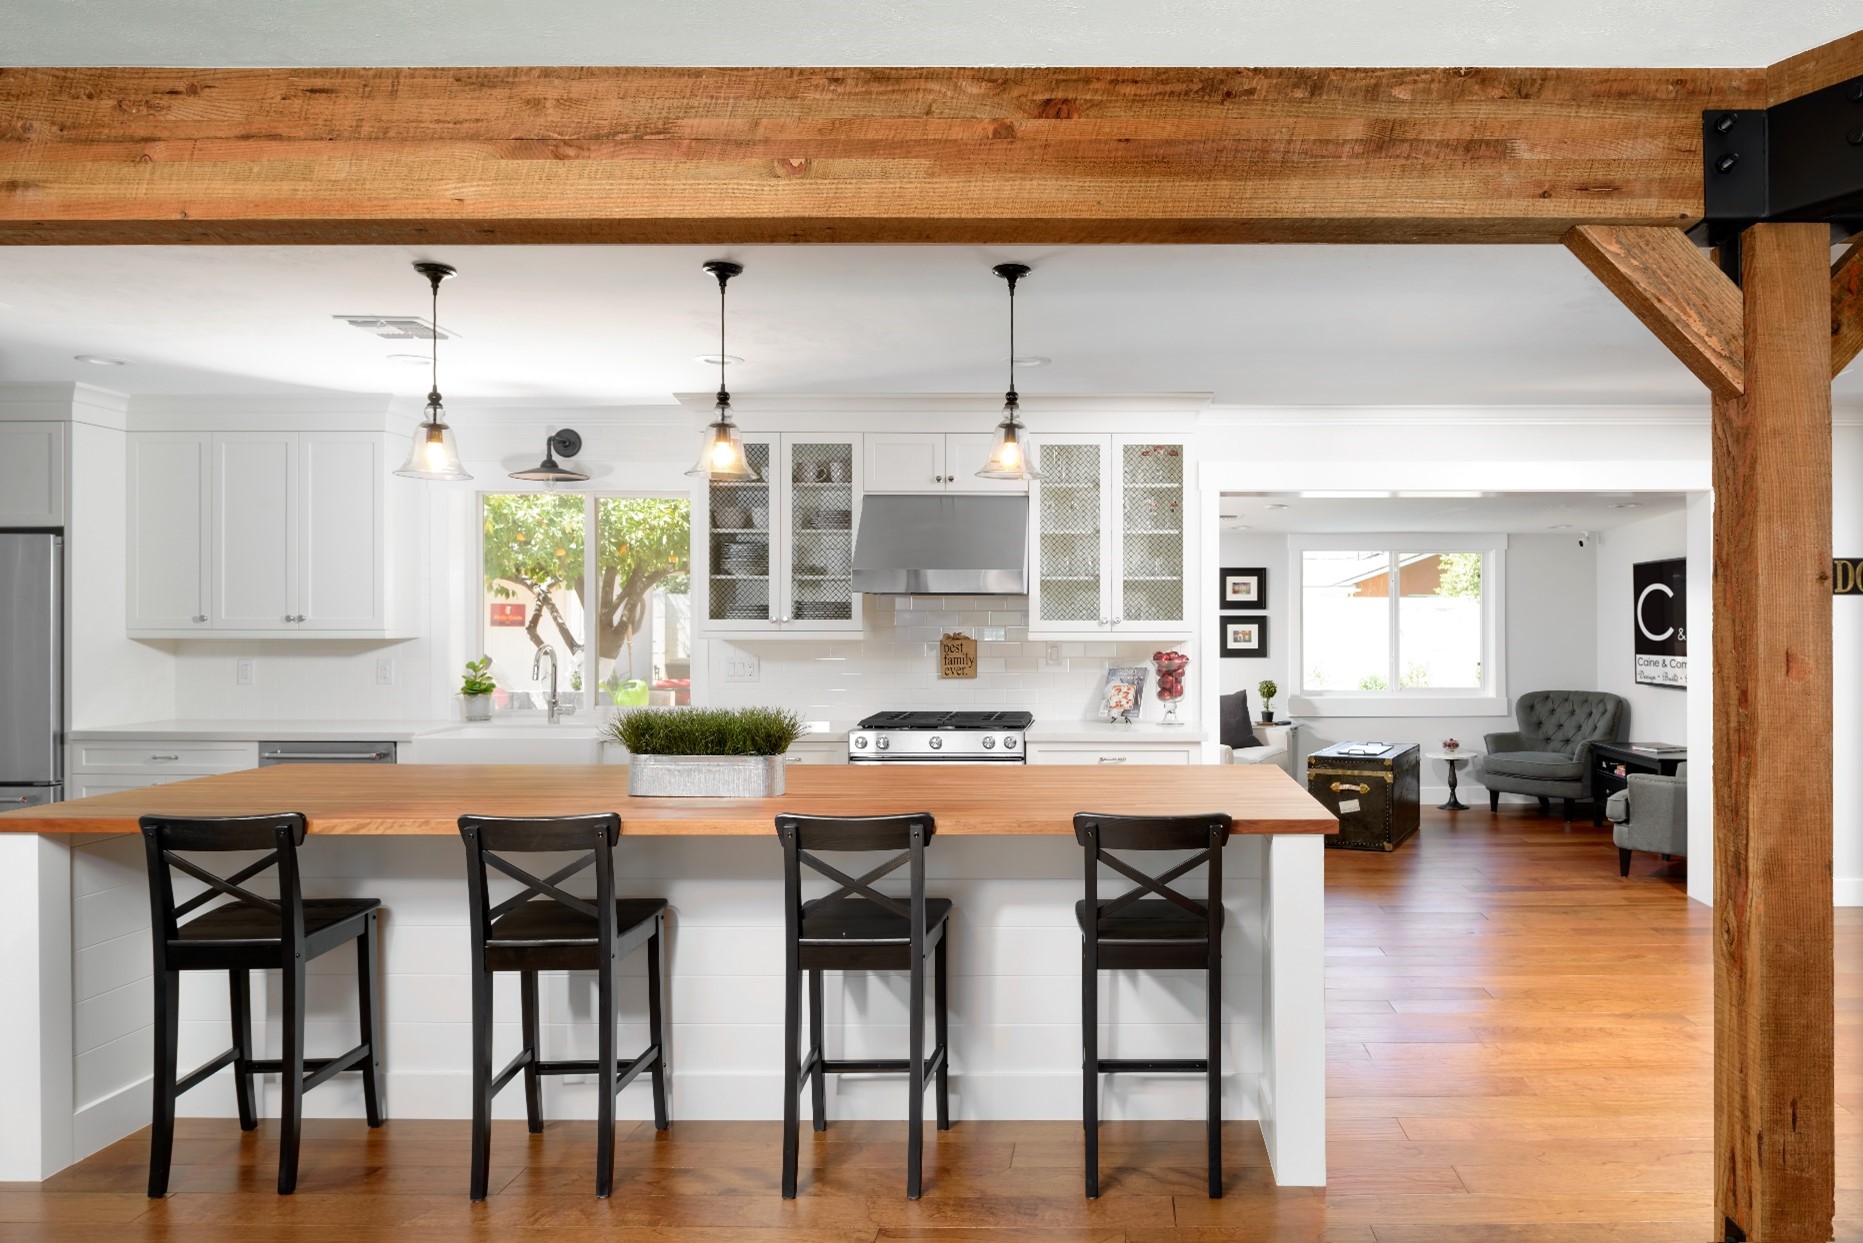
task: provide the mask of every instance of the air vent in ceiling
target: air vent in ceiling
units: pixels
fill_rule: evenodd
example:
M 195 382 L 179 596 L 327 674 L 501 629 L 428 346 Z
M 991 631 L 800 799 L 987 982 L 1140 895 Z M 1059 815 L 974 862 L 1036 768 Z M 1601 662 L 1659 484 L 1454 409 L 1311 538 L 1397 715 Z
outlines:
M 457 334 L 435 328 L 430 320 L 413 316 L 350 315 L 336 315 L 335 318 L 386 340 L 452 340 Z

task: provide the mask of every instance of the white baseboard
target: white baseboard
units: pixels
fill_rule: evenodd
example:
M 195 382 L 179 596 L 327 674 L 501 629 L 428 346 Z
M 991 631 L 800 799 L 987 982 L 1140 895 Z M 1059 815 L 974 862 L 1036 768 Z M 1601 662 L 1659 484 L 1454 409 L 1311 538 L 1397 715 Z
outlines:
M 1834 881 L 1834 905 L 1838 907 L 1863 907 L 1863 877 L 1836 877 Z
M 73 1117 L 72 1136 L 74 1162 L 85 1158 L 149 1124 L 152 1096 L 151 1079 L 145 1078 L 78 1109 Z

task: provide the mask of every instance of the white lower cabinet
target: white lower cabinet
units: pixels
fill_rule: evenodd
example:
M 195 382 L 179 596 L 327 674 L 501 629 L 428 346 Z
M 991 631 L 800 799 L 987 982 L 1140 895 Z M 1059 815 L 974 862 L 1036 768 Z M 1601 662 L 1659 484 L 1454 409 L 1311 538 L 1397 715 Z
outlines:
M 823 740 L 811 742 L 807 741 L 792 743 L 785 754 L 785 761 L 790 764 L 845 764 L 849 761 L 846 741 L 836 742 Z
M 258 744 L 254 742 L 167 738 L 136 740 L 83 741 L 70 743 L 65 795 L 69 799 L 130 791 L 202 776 L 252 769 L 258 766 Z
M 1196 762 L 1198 749 L 1197 744 L 1177 744 L 1141 742 L 1130 745 L 1113 747 L 1102 744 L 1030 743 L 1027 750 L 1028 762 L 1035 764 L 1110 765 L 1122 764 L 1187 765 Z

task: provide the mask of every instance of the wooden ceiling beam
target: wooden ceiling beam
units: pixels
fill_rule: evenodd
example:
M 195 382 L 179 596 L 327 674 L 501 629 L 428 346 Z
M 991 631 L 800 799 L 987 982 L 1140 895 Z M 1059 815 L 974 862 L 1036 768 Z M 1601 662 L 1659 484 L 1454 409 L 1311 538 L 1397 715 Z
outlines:
M 1564 239 L 1569 250 L 1718 397 L 1738 397 L 1745 389 L 1742 299 L 1739 289 L 1677 228 L 1588 225 L 1575 228 Z
M 1658 69 L 724 68 L 226 69 L 0 68 L 0 243 L 871 242 L 1021 243 L 1250 242 L 1555 242 L 1579 224 L 1689 225 L 1702 213 L 1700 112 L 1764 103 L 1764 69 Z
M 1832 346 L 1832 379 L 1841 374 L 1863 349 L 1863 242 L 1853 244 L 1833 267 L 1831 280 L 1832 300 L 1831 328 Z
M 1863 77 L 1863 30 L 1811 49 L 1772 65 L 1766 70 L 1768 104 L 1777 104 L 1853 78 Z

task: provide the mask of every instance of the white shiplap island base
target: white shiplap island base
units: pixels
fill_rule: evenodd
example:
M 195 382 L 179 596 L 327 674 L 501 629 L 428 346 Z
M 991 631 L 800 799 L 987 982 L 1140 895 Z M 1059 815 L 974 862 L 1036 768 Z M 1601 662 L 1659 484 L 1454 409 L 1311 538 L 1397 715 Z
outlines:
M 149 920 L 142 843 L 133 819 L 144 812 L 306 811 L 312 826 L 301 856 L 307 896 L 371 895 L 382 899 L 389 1119 L 469 1117 L 469 996 L 464 858 L 458 838 L 442 831 L 463 810 L 512 815 L 513 781 L 551 792 L 536 812 L 617 809 L 625 825 L 616 858 L 618 892 L 668 898 L 673 1119 L 776 1119 L 782 1108 L 782 880 L 773 809 L 842 813 L 851 801 L 876 811 L 930 809 L 940 824 L 928 856 L 930 893 L 952 899 L 950 1011 L 954 1119 L 1066 1119 L 1080 1116 L 1080 938 L 1072 910 L 1082 891 L 1082 856 L 1067 820 L 1072 811 L 1227 810 L 1239 823 L 1225 856 L 1224 1109 L 1230 1119 L 1259 1119 L 1278 1183 L 1324 1183 L 1323 838 L 1331 820 L 1279 769 L 1222 766 L 950 770 L 932 776 L 826 766 L 793 768 L 781 800 L 628 800 L 621 768 L 420 768 L 333 772 L 271 767 L 0 816 L 0 980 L 0 1084 L 11 1120 L 0 1132 L 0 1179 L 40 1179 L 148 1123 L 150 1054 Z M 1126 1058 L 1200 1056 L 1205 1012 L 1201 972 L 1107 972 L 1102 980 L 1101 1055 Z M 831 1057 L 898 1057 L 906 1046 L 905 977 L 885 973 L 830 974 L 825 1005 Z M 1123 1074 L 1102 1079 L 1103 1118 L 1202 1118 L 1200 1076 Z M 311 963 L 311 1055 L 354 1043 L 354 957 L 336 952 Z M 593 1057 L 593 977 L 547 974 L 541 1001 L 549 1056 Z M 183 1071 L 227 1048 L 227 989 L 217 973 L 183 977 Z M 904 1118 L 902 1075 L 830 1077 L 831 1118 Z M 644 961 L 627 960 L 620 997 L 623 1049 L 645 1043 Z M 362 1117 L 359 1083 L 345 1075 L 305 1099 L 311 1116 Z M 593 1085 L 573 1080 L 546 1083 L 546 1117 L 593 1118 Z M 273 977 L 253 980 L 259 1056 L 276 1056 L 280 1036 Z M 229 1076 L 183 1096 L 182 1112 L 234 1117 Z M 499 1061 L 518 1043 L 516 979 L 498 979 Z M 645 1088 L 620 1095 L 620 1118 L 651 1116 Z M 499 1117 L 522 1116 L 520 1095 L 499 1098 Z M 261 1076 L 264 1102 L 276 1110 L 275 1077 Z

